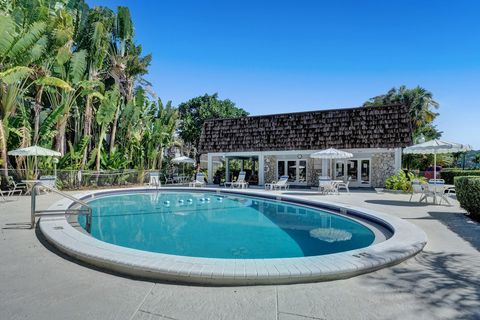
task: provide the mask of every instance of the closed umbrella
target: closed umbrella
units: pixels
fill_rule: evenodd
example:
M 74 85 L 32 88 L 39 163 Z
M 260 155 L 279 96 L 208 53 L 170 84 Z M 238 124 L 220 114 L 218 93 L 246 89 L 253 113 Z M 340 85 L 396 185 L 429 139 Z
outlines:
M 418 144 L 408 147 L 406 147 L 403 151 L 404 154 L 434 154 L 434 184 L 436 184 L 437 171 L 436 170 L 436 158 L 437 154 L 453 153 L 471 151 L 471 146 L 464 144 L 448 142 L 441 140 L 435 139 L 429 141 Z M 434 202 L 436 202 L 436 186 L 435 189 L 435 195 Z
M 34 146 L 27 147 L 14 150 L 8 152 L 8 155 L 15 156 L 27 156 L 25 157 L 31 156 L 35 157 L 35 175 L 37 175 L 38 171 L 38 166 L 37 157 L 39 156 L 60 157 L 61 157 L 61 153 L 53 150 L 48 149 L 38 146 L 34 145 Z
M 311 158 L 322 159 L 329 159 L 332 165 L 332 160 L 337 159 L 345 159 L 352 158 L 354 154 L 340 150 L 338 150 L 333 148 L 329 148 L 329 149 L 322 150 L 318 152 L 316 152 L 310 155 Z

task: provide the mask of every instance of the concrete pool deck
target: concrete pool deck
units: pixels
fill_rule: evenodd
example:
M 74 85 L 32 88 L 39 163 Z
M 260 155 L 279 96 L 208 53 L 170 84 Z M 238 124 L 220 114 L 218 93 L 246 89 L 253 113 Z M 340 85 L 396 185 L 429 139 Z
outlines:
M 289 190 L 282 193 L 313 199 L 339 202 L 382 212 L 405 219 L 427 232 L 428 242 L 422 253 L 395 266 L 348 279 L 309 284 L 241 287 L 208 287 L 179 285 L 132 279 L 93 268 L 65 256 L 48 244 L 40 233 L 26 228 L 29 220 L 30 197 L 22 197 L 17 201 L 0 203 L 0 319 L 284 319 L 463 319 L 480 319 L 480 225 L 465 218 L 457 204 L 449 207 L 408 203 L 409 195 L 380 194 L 370 191 L 353 192 L 348 195 L 333 196 L 313 195 L 309 192 Z M 41 208 L 45 208 L 60 198 L 53 194 L 38 197 Z

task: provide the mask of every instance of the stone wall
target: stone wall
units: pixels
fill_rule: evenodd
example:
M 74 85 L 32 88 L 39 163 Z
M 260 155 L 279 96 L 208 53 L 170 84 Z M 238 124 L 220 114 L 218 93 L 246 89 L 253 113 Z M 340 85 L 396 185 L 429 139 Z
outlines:
M 385 179 L 391 175 L 395 174 L 395 156 L 394 152 L 388 152 L 384 153 L 380 153 L 372 155 L 371 172 L 372 175 L 371 180 L 372 187 L 378 188 L 385 186 Z
M 308 168 L 308 181 L 307 181 L 309 186 L 318 186 L 318 180 L 320 175 L 321 177 L 321 161 L 323 160 L 310 158 L 309 157 L 307 166 Z
M 277 177 L 276 175 L 277 169 L 277 165 L 276 156 L 269 155 L 271 156 L 265 156 L 265 169 L 269 168 L 267 169 L 269 170 L 265 170 L 265 180 L 264 178 L 265 183 L 270 183 L 273 181 L 277 181 Z

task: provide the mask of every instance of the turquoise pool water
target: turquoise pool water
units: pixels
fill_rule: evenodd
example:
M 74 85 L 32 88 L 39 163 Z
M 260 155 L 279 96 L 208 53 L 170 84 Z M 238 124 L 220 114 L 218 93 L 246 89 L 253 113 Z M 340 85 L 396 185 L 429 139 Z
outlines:
M 299 205 L 248 196 L 207 192 L 179 192 L 161 191 L 111 195 L 100 197 L 88 202 L 93 208 L 91 235 L 100 240 L 117 245 L 147 251 L 186 256 L 233 259 L 283 258 L 322 255 L 366 247 L 374 241 L 374 234 L 370 229 L 352 220 L 320 210 Z M 79 217 L 80 225 L 85 226 L 85 217 Z

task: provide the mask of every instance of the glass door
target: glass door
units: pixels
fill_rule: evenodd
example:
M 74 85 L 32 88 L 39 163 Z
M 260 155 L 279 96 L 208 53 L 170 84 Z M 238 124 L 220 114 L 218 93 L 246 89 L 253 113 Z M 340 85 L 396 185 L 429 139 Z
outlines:
M 370 178 L 371 180 L 371 164 L 370 159 L 355 159 L 351 160 L 347 160 L 347 177 L 350 182 L 350 185 L 354 187 L 370 187 L 371 185 Z
M 305 160 L 299 160 L 298 163 L 298 173 L 297 175 L 298 179 L 298 183 L 302 184 L 306 184 L 307 182 L 307 161 Z
M 364 186 L 370 186 L 370 160 L 366 159 L 362 159 L 364 160 L 359 160 L 360 162 L 360 184 Z
M 307 160 L 278 160 L 277 165 L 277 180 L 282 176 L 286 175 L 289 177 L 288 182 L 294 184 L 307 184 Z
M 345 163 L 343 160 L 340 162 L 336 162 L 335 165 L 334 179 L 337 180 L 345 180 Z
M 285 175 L 286 171 L 285 168 L 286 164 L 285 161 L 278 161 L 277 166 L 277 179 L 280 179 L 280 177 Z
M 289 182 L 291 183 L 296 182 L 297 178 L 297 162 L 295 161 L 287 161 L 287 174 L 289 178 L 288 181 Z
M 347 163 L 347 178 L 350 182 L 353 185 L 357 184 L 358 180 L 358 160 L 348 160 Z

